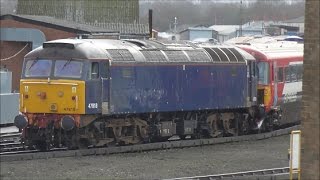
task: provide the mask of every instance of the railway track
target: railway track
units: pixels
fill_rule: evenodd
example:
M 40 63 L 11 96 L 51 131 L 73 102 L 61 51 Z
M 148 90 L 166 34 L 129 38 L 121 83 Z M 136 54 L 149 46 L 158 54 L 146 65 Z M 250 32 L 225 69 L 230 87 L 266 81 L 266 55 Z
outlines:
M 12 142 L 8 143 L 0 143 L 0 153 L 7 152 L 17 151 L 21 150 L 19 151 L 25 150 L 25 147 L 19 142 Z
M 259 180 L 264 179 L 278 179 L 274 177 L 280 177 L 280 176 L 286 180 L 289 174 L 289 167 L 283 167 L 283 168 L 263 169 L 262 170 L 248 171 L 232 173 L 221 174 L 211 175 L 202 176 L 186 177 L 177 178 L 171 179 L 166 179 L 169 180 L 214 180 L 225 179 L 223 180 L 230 179 L 235 179 L 239 180 L 244 179 L 242 180 L 249 179 L 255 179 Z
M 17 161 L 29 160 L 36 159 L 43 159 L 65 157 L 74 157 L 81 156 L 98 155 L 102 155 L 120 153 L 136 152 L 165 149 L 178 148 L 190 147 L 210 145 L 224 143 L 260 140 L 282 135 L 289 134 L 292 130 L 296 130 L 300 128 L 299 124 L 298 126 L 295 126 L 266 133 L 247 135 L 243 136 L 227 137 L 216 138 L 206 139 L 184 140 L 170 141 L 154 143 L 125 146 L 106 147 L 100 148 L 91 148 L 87 149 L 71 150 L 66 151 L 65 149 L 54 149 L 48 152 L 30 151 L 26 152 L 22 151 L 4 152 L 0 152 L 0 162 Z

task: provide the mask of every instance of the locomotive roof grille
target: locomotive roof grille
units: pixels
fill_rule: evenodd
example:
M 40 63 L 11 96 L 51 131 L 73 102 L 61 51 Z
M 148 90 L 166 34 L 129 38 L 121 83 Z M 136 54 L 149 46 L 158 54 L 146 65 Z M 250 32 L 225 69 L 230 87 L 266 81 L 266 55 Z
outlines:
M 218 62 L 245 62 L 245 60 L 243 56 L 234 48 L 209 48 L 204 47 L 205 51 L 210 55 L 213 60 L 213 61 Z
M 213 60 L 213 61 L 217 61 L 220 62 L 221 60 L 221 59 L 217 53 L 211 49 L 209 48 L 204 48 L 209 54 Z
M 238 62 L 237 57 L 227 48 L 221 48 L 221 49 L 227 56 L 230 62 Z
M 226 53 L 221 50 L 222 49 L 216 48 L 211 48 L 211 50 L 215 51 L 219 56 L 222 62 L 230 62 L 230 60 Z
M 187 50 L 189 51 L 185 51 L 185 52 L 189 57 L 191 61 L 198 62 L 210 62 L 212 61 L 203 50 Z
M 163 53 L 164 52 L 162 52 L 158 50 L 148 50 L 144 51 L 140 51 L 144 56 L 146 60 L 146 61 L 155 62 L 166 62 L 167 60 Z
M 132 54 L 126 49 L 108 49 L 107 51 L 111 56 L 113 61 L 135 61 L 135 60 Z
M 183 51 L 164 50 L 163 52 L 165 53 L 169 60 L 169 61 L 174 62 L 188 62 L 189 60 L 187 56 L 183 53 Z
M 236 58 L 237 58 L 238 62 L 243 61 L 244 61 L 244 57 L 238 52 L 240 51 L 238 51 L 234 48 L 230 48 L 229 50 L 233 53 Z
M 60 48 L 75 49 L 75 44 L 66 43 L 58 42 L 52 43 L 54 42 L 47 42 L 43 43 L 43 48 L 51 48 L 56 47 Z

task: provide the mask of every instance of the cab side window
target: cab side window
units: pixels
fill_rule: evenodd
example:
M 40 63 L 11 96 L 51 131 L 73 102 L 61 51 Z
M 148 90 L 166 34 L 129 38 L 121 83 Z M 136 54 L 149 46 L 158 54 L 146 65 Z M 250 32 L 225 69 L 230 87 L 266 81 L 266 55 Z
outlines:
M 285 67 L 285 82 L 291 82 L 291 76 L 290 73 L 291 75 L 290 68 L 289 67 Z
M 291 75 L 290 73 L 291 77 L 291 82 L 296 82 L 298 80 L 297 77 L 297 67 L 295 64 L 294 66 L 290 66 L 290 71 Z
M 95 79 L 99 78 L 99 63 L 97 62 L 92 62 L 91 67 L 91 74 L 90 75 L 91 79 Z
M 303 77 L 303 65 L 301 64 L 300 63 L 297 67 L 297 75 L 298 81 L 302 81 Z
M 110 76 L 109 73 L 109 62 L 101 62 L 100 67 L 101 72 L 100 70 L 100 76 L 103 78 L 108 78 Z
M 278 75 L 277 73 L 278 81 L 279 82 L 283 82 L 284 75 L 283 72 L 283 67 L 279 67 L 278 70 Z

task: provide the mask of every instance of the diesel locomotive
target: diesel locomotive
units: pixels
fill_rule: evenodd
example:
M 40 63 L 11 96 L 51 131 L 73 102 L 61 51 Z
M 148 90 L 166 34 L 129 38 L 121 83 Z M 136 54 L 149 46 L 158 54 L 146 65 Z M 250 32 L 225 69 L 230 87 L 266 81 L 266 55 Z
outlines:
M 25 56 L 20 85 L 20 114 L 15 117 L 14 123 L 22 132 L 22 142 L 29 147 L 44 150 L 56 147 L 81 148 L 92 146 L 100 146 L 123 145 L 167 140 L 174 135 L 183 139 L 187 137 L 196 138 L 226 136 L 234 136 L 246 134 L 253 130 L 271 130 L 281 119 L 281 111 L 274 106 L 270 106 L 270 97 L 271 86 L 258 84 L 262 78 L 258 75 L 266 72 L 259 71 L 255 54 L 245 48 L 225 45 L 218 45 L 202 47 L 191 43 L 181 43 L 167 44 L 152 40 L 116 40 L 94 39 L 64 39 L 46 42 L 40 47 L 32 51 Z

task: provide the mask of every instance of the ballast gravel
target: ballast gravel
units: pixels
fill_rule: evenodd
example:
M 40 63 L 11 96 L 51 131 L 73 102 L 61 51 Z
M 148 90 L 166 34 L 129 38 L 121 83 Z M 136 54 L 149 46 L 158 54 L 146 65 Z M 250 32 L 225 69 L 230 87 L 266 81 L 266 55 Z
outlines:
M 288 166 L 288 152 L 290 141 L 290 135 L 283 135 L 283 136 L 260 140 L 221 144 L 207 146 L 178 149 L 174 149 L 134 153 L 114 154 L 110 155 L 61 158 L 9 162 L 1 162 L 1 171 L 0 180 L 15 179 L 38 179 L 45 180 L 64 179 L 66 180 L 77 179 L 162 179 L 226 173 L 284 167 Z

